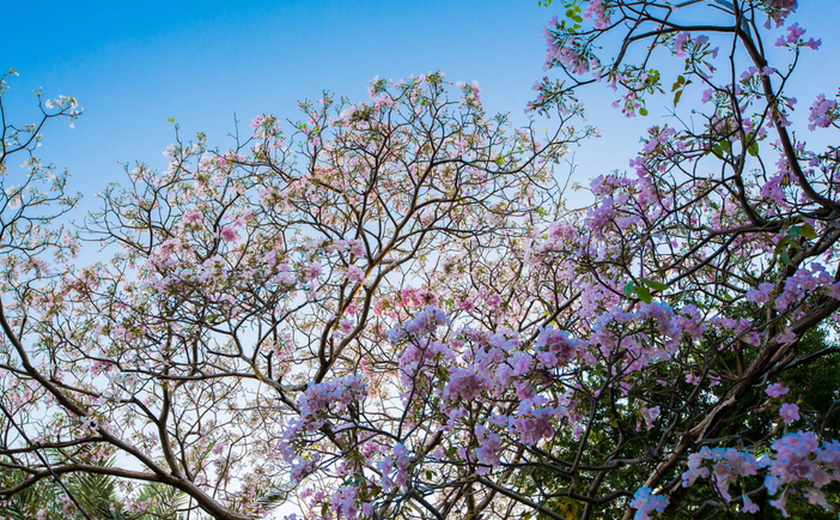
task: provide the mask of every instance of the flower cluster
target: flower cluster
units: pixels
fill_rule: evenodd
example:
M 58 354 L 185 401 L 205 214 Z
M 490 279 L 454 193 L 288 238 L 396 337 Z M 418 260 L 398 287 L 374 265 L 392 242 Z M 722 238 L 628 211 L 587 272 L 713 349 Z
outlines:
M 829 508 L 821 488 L 830 482 L 840 480 L 840 444 L 836 441 L 820 442 L 814 433 L 798 431 L 786 435 L 772 444 L 772 455 L 759 461 L 761 466 L 767 468 L 768 473 L 764 483 L 771 495 L 776 495 L 782 490 L 781 496 L 769 502 L 787 516 L 786 504 L 789 494 L 786 489 L 794 489 L 804 491 L 810 502 Z
M 734 483 L 739 477 L 756 475 L 759 467 L 756 458 L 751 454 L 732 448 L 727 449 L 721 448 L 711 449 L 705 446 L 696 453 L 690 455 L 688 461 L 688 470 L 682 474 L 682 487 L 691 487 L 698 478 L 712 478 L 714 484 L 721 497 L 728 502 L 732 499 L 729 493 L 729 484 Z
M 820 94 L 811 106 L 809 116 L 809 130 L 813 131 L 817 128 L 827 128 L 840 117 L 840 112 L 837 101 L 833 100 L 827 100 L 823 94 Z
M 751 453 L 732 448 L 704 448 L 688 457 L 688 470 L 682 474 L 684 488 L 692 486 L 698 478 L 711 478 L 722 499 L 729 502 L 733 500 L 730 494 L 730 484 L 734 484 L 739 478 L 757 475 L 760 469 L 766 470 L 764 484 L 771 496 L 777 496 L 769 503 L 787 515 L 786 504 L 791 492 L 804 492 L 811 503 L 829 507 L 821 488 L 830 482 L 840 480 L 840 444 L 836 441 L 821 443 L 814 433 L 800 431 L 787 434 L 771 445 L 772 453 L 757 460 Z M 759 511 L 759 507 L 750 500 L 748 494 L 743 493 L 743 511 L 754 513 Z M 768 393 L 780 393 L 779 389 L 772 386 Z
M 657 512 L 661 513 L 667 505 L 667 498 L 662 496 L 654 495 L 652 490 L 647 487 L 642 487 L 635 492 L 633 499 L 630 503 L 630 507 L 634 508 L 636 512 L 634 516 L 634 520 L 650 520 L 652 512 Z

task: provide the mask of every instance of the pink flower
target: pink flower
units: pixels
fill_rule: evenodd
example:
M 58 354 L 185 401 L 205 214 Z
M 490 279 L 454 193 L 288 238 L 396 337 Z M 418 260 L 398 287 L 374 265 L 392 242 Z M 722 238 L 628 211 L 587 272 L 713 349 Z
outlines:
M 183 215 L 183 221 L 188 224 L 196 223 L 201 221 L 203 216 L 201 211 L 196 210 L 191 212 L 190 212 Z
M 345 334 L 349 334 L 355 327 L 355 323 L 353 320 L 349 319 L 345 319 L 340 322 L 340 327 L 341 331 Z
M 784 343 L 790 343 L 796 341 L 797 337 L 795 333 L 789 329 L 786 328 L 783 332 L 778 338 L 779 342 Z
M 220 230 L 220 235 L 223 240 L 227 242 L 234 242 L 238 240 L 238 236 L 233 226 L 225 226 Z
M 763 304 L 767 302 L 769 298 L 769 292 L 773 289 L 773 285 L 769 283 L 761 283 L 757 289 L 753 289 L 748 292 L 746 297 L 747 301 L 754 303 Z
M 799 410 L 797 405 L 789 403 L 786 403 L 781 406 L 780 415 L 783 419 L 785 424 L 789 424 L 795 420 L 799 420 Z
M 752 502 L 748 496 L 745 493 L 743 496 L 743 503 L 742 508 L 743 512 L 749 513 L 753 514 L 759 512 L 760 509 L 758 505 Z
M 661 410 L 659 406 L 649 408 L 643 407 L 640 412 L 645 421 L 647 429 L 651 429 L 654 421 L 660 414 Z
M 347 268 L 346 275 L 347 280 L 356 283 L 362 283 L 365 279 L 365 274 L 363 270 L 357 266 L 352 265 Z
M 642 487 L 636 491 L 633 499 L 629 505 L 637 511 L 634 516 L 634 520 L 650 520 L 650 514 L 654 511 L 661 513 L 667 504 L 667 498 L 661 496 L 653 495 L 651 489 L 647 487 Z
M 812 131 L 816 128 L 828 128 L 837 117 L 838 103 L 833 100 L 826 100 L 824 95 L 821 93 L 810 107 L 809 121 L 812 123 L 807 127 Z
M 685 44 L 688 38 L 688 32 L 680 32 L 676 37 L 674 41 L 674 49 L 676 57 L 684 57 L 686 54 L 684 50 Z
M 307 268 L 305 272 L 307 279 L 313 279 L 319 276 L 322 272 L 322 268 L 320 264 L 316 263 L 311 263 Z
M 783 386 L 779 382 L 769 386 L 765 391 L 767 395 L 774 398 L 779 397 L 788 393 L 789 389 Z

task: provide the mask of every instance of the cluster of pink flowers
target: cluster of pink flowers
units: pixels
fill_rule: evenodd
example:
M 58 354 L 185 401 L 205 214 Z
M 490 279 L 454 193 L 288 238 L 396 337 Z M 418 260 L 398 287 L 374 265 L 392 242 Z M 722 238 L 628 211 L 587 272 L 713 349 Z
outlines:
M 770 456 L 759 461 L 760 466 L 767 468 L 768 475 L 764 483 L 771 495 L 775 495 L 783 488 L 799 488 L 805 492 L 810 502 L 829 508 L 821 488 L 830 482 L 840 480 L 840 444 L 836 441 L 820 442 L 814 433 L 798 431 L 786 435 L 773 443 L 771 447 L 774 453 Z M 782 489 L 781 496 L 769 503 L 787 515 L 785 508 L 789 493 Z
M 502 446 L 501 437 L 482 425 L 476 425 L 476 435 L 481 442 L 481 446 L 475 450 L 480 466 L 477 469 L 477 473 L 481 475 L 487 474 L 491 469 L 499 466 L 501 462 L 499 456 Z
M 300 417 L 289 423 L 279 443 L 279 449 L 283 458 L 291 467 L 291 478 L 296 482 L 300 482 L 317 468 L 320 461 L 318 454 L 309 453 L 301 454 L 297 444 L 308 435 L 313 434 L 332 417 L 339 421 L 346 420 L 345 410 L 352 403 L 364 401 L 367 395 L 366 384 L 361 376 L 351 375 L 346 377 L 318 384 L 310 385 L 299 399 Z
M 355 520 L 359 514 L 358 500 L 357 496 L 359 491 L 357 487 L 350 485 L 344 485 L 339 487 L 338 491 L 331 497 L 330 504 L 333 511 L 336 515 L 337 519 Z
M 582 346 L 582 342 L 570 336 L 567 332 L 556 330 L 552 326 L 548 326 L 540 332 L 535 343 L 537 351 L 537 358 L 545 367 L 554 368 L 558 366 L 567 364 L 573 360 L 578 356 L 578 351 Z
M 794 308 L 801 303 L 803 299 L 812 294 L 819 289 L 823 289 L 832 292 L 836 285 L 832 275 L 826 271 L 824 267 L 816 263 L 812 263 L 808 269 L 799 269 L 794 274 L 786 280 L 783 291 L 776 299 L 773 306 L 780 311 L 787 309 Z
M 451 322 L 444 312 L 430 305 L 426 310 L 415 315 L 414 319 L 400 326 L 395 327 L 388 332 L 389 340 L 393 343 L 398 343 L 408 336 L 416 338 L 422 338 L 433 334 L 439 326 L 446 326 Z
M 811 38 L 806 42 L 802 42 L 802 37 L 806 31 L 805 29 L 800 27 L 797 23 L 795 23 L 787 27 L 788 34 L 779 37 L 775 43 L 775 46 L 779 47 L 792 46 L 806 46 L 813 50 L 818 50 L 821 44 L 821 39 L 815 40 Z
M 683 486 L 690 487 L 700 478 L 711 479 L 720 496 L 727 502 L 731 502 L 730 486 L 742 477 L 755 476 L 763 469 L 766 473 L 764 483 L 770 495 L 778 497 L 769 503 L 779 509 L 787 516 L 786 503 L 791 491 L 804 492 L 812 503 L 829 507 L 820 488 L 833 481 L 840 480 L 840 444 L 836 441 L 821 443 L 814 433 L 798 431 L 786 434 L 771 445 L 772 452 L 758 459 L 750 452 L 734 448 L 702 448 L 688 457 L 688 469 L 682 474 Z M 778 410 L 786 425 L 798 418 L 798 408 L 795 404 L 783 403 Z M 788 394 L 790 390 L 777 382 L 765 388 L 765 393 L 774 400 Z M 750 500 L 747 492 L 742 495 L 742 511 L 753 513 L 759 512 L 759 507 Z
M 689 40 L 689 32 L 681 32 L 677 34 L 674 40 L 673 47 L 673 51 L 676 57 L 685 57 L 686 55 L 685 48 L 686 44 Z
M 563 405 L 551 406 L 545 397 L 538 395 L 531 398 L 522 400 L 519 405 L 514 415 L 509 418 L 508 425 L 511 434 L 518 437 L 523 444 L 534 447 L 542 438 L 551 438 L 554 434 L 553 419 L 569 415 L 567 411 Z
M 300 420 L 308 431 L 313 431 L 321 426 L 330 412 L 337 413 L 344 410 L 350 404 L 357 401 L 363 401 L 367 395 L 366 385 L 362 377 L 357 375 L 352 375 L 318 384 L 310 385 L 300 398 L 298 404 L 300 411 Z
M 798 0 L 766 0 L 766 4 L 769 10 L 769 17 L 765 27 L 770 29 L 770 20 L 774 21 L 776 27 L 780 27 L 788 16 L 795 11 L 798 5 Z
M 588 19 L 593 21 L 593 26 L 597 29 L 605 29 L 610 23 L 610 16 L 609 11 L 604 4 L 604 0 L 590 0 L 587 5 L 587 7 L 583 14 L 583 18 Z
M 698 478 L 712 478 L 714 484 L 721 496 L 728 502 L 732 499 L 729 493 L 729 484 L 734 483 L 739 477 L 756 475 L 759 468 L 758 462 L 752 454 L 732 448 L 717 448 L 711 449 L 704 446 L 696 453 L 690 454 L 688 461 L 688 470 L 682 474 L 682 487 L 691 487 Z
M 590 61 L 580 40 L 575 38 L 568 37 L 560 42 L 547 27 L 542 30 L 548 46 L 544 67 L 546 70 L 552 67 L 555 63 L 559 63 L 568 68 L 568 70 L 574 74 L 580 75 L 584 74 L 590 70 Z M 548 23 L 552 26 L 557 26 L 557 18 L 555 17 Z
M 840 111 L 838 111 L 838 103 L 834 100 L 826 100 L 824 94 L 819 94 L 810 108 L 809 119 L 810 123 L 808 127 L 811 132 L 817 128 L 828 128 L 840 115 Z
M 395 488 L 401 489 L 405 487 L 408 481 L 408 469 L 412 461 L 409 451 L 404 444 L 398 443 L 393 447 L 393 453 L 391 457 L 385 457 L 378 463 L 378 468 L 382 475 L 382 485 L 383 489 L 389 492 Z
M 652 512 L 663 512 L 668 502 L 666 497 L 654 495 L 652 490 L 647 487 L 641 487 L 635 493 L 633 499 L 629 505 L 636 510 L 633 520 L 650 520 Z

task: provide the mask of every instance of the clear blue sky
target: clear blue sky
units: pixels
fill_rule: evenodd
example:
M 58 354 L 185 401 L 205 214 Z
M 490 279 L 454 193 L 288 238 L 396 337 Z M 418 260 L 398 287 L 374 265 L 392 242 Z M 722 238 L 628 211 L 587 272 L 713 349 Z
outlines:
M 72 131 L 62 122 L 47 128 L 41 154 L 59 166 L 67 166 L 76 182 L 95 183 L 122 179 L 117 161 L 143 160 L 158 165 L 164 164 L 162 152 L 174 137 L 166 118 L 174 117 L 187 137 L 205 130 L 211 145 L 228 146 L 227 132 L 232 132 L 234 112 L 245 126 L 260 112 L 272 113 L 281 118 L 298 119 L 296 100 L 319 98 L 323 89 L 358 100 L 366 99 L 368 82 L 376 76 L 394 80 L 441 69 L 450 80 L 479 81 L 488 110 L 521 113 L 531 94 L 531 86 L 542 73 L 544 43 L 539 31 L 552 12 L 532 2 L 476 1 L 456 2 L 345 1 L 309 2 L 174 2 L 81 2 L 14 2 L 4 7 L 2 69 L 14 66 L 21 76 L 12 79 L 8 102 L 11 114 L 35 114 L 32 90 L 42 86 L 46 96 L 75 95 L 85 112 Z
M 245 126 L 257 114 L 267 112 L 282 118 L 297 119 L 296 101 L 305 97 L 317 99 L 323 89 L 358 100 L 366 99 L 368 82 L 375 76 L 396 79 L 441 69 L 450 81 L 479 81 L 488 112 L 509 112 L 520 121 L 534 81 L 546 73 L 541 69 L 546 46 L 539 31 L 562 6 L 539 7 L 536 0 L 400 1 L 359 1 L 288 2 L 288 1 L 9 2 L 3 9 L 2 29 L 4 43 L 0 68 L 16 67 L 22 75 L 12 80 L 7 102 L 12 120 L 21 123 L 35 117 L 33 89 L 43 87 L 46 96 L 75 95 L 86 112 L 71 131 L 63 121 L 46 128 L 41 156 L 72 173 L 71 187 L 91 196 L 108 182 L 122 180 L 120 162 L 144 161 L 158 167 L 165 165 L 161 153 L 174 137 L 166 118 L 174 117 L 187 137 L 204 130 L 212 146 L 227 147 L 235 113 Z M 602 129 L 603 138 L 582 148 L 577 155 L 580 180 L 626 166 L 645 126 L 656 122 L 657 110 L 648 118 L 627 121 L 608 106 L 615 94 L 597 85 L 585 95 L 589 118 Z M 817 93 L 836 91 L 840 50 L 836 27 L 840 10 L 840 0 L 802 0 L 798 18 L 811 36 L 824 38 L 821 51 L 804 55 L 802 68 L 816 73 L 801 77 L 801 114 Z

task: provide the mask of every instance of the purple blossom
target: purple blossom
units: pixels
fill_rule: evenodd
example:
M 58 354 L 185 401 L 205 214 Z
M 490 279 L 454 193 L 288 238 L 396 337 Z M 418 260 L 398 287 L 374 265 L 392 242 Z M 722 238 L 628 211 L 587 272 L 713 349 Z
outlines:
M 743 503 L 742 508 L 743 512 L 749 513 L 753 514 L 759 512 L 760 509 L 758 505 L 752 502 L 747 494 L 743 494 Z
M 365 279 L 365 274 L 363 270 L 359 267 L 355 265 L 352 265 L 347 268 L 346 275 L 347 280 L 351 282 L 358 283 L 363 283 Z
M 765 391 L 769 397 L 776 398 L 785 395 L 789 392 L 788 388 L 783 386 L 779 383 L 775 383 L 769 386 Z
M 233 226 L 223 226 L 220 232 L 220 235 L 223 240 L 227 242 L 233 242 L 237 241 L 239 237 L 235 230 Z
M 650 520 L 650 514 L 654 511 L 661 513 L 667 504 L 667 498 L 661 496 L 653 495 L 651 489 L 647 487 L 642 487 L 637 490 L 629 506 L 637 510 L 633 520 Z
M 656 406 L 651 408 L 643 407 L 640 411 L 643 418 L 648 429 L 652 428 L 654 420 L 660 415 L 661 410 L 659 406 Z
M 320 275 L 322 271 L 321 265 L 317 263 L 312 263 L 307 267 L 305 271 L 305 275 L 308 280 L 314 279 Z
M 797 405 L 789 403 L 786 403 L 781 406 L 780 415 L 783 419 L 785 424 L 789 424 L 794 421 L 799 419 L 799 409 Z
M 818 128 L 827 128 L 837 119 L 838 113 L 838 103 L 834 100 L 826 100 L 824 94 L 820 94 L 810 107 L 809 120 L 812 123 L 807 127 L 812 131 Z
M 590 0 L 586 10 L 583 14 L 583 18 L 593 20 L 593 24 L 596 29 L 605 29 L 610 23 L 610 17 L 603 4 L 603 0 Z
M 680 32 L 675 38 L 673 47 L 676 57 L 684 57 L 686 54 L 684 48 L 689 36 L 687 32 Z
M 766 303 L 769 299 L 769 295 L 771 290 L 773 289 L 773 285 L 769 283 L 761 283 L 757 289 L 753 289 L 748 292 L 746 297 L 747 301 L 754 303 L 762 304 Z

